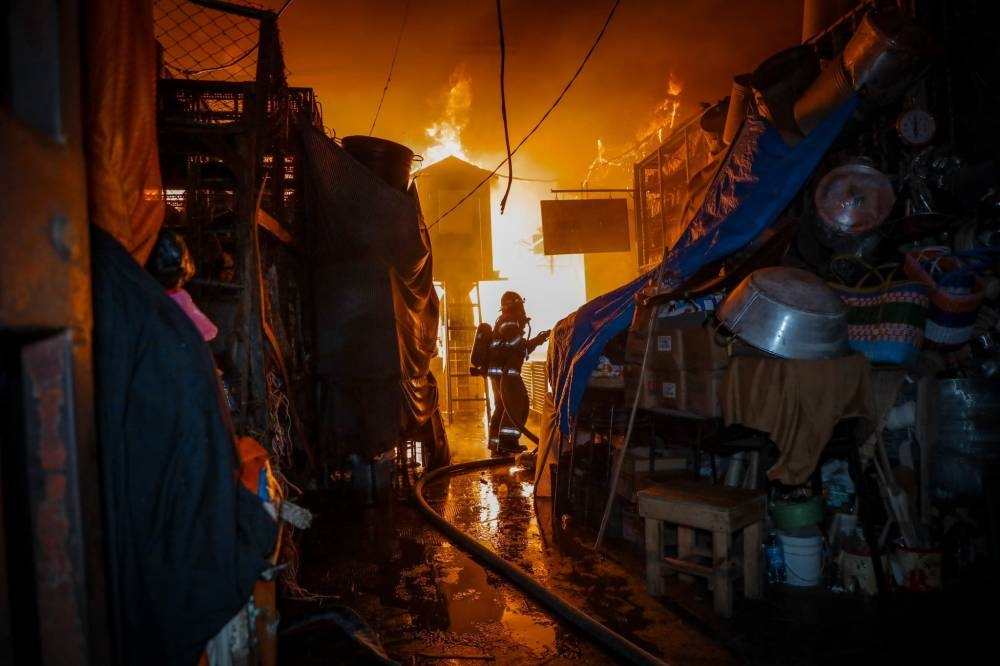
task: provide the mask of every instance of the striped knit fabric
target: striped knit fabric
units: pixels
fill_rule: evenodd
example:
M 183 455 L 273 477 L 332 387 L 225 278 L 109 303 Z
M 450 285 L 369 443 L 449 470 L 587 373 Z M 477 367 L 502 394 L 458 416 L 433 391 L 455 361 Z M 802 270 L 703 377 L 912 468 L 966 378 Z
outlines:
M 870 288 L 850 287 L 834 284 L 830 285 L 848 306 L 848 341 L 850 347 L 866 356 L 871 362 L 910 366 L 916 364 L 925 335 L 925 325 L 929 301 L 929 290 L 926 285 L 915 281 L 889 283 Z
M 904 264 L 904 271 L 911 279 L 918 280 L 929 288 L 930 296 L 924 340 L 925 347 L 940 350 L 953 350 L 962 347 L 971 337 L 980 306 L 984 297 L 984 289 L 982 281 L 976 273 L 963 271 L 962 259 L 949 255 L 946 248 L 922 248 L 908 252 Z

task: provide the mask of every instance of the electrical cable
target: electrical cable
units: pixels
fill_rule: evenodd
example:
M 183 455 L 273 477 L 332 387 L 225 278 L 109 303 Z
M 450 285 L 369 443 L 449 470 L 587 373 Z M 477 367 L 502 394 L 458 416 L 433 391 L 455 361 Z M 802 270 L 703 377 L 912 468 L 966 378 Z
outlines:
M 583 69 L 603 37 L 621 1 L 616 0 L 595 40 L 585 55 L 577 69 L 557 97 L 532 128 L 510 152 L 512 157 L 540 127 L 547 118 L 562 100 Z M 494 176 L 508 160 L 504 160 L 495 168 L 468 193 L 427 227 L 429 229 L 433 227 L 448 215 L 459 207 Z
M 500 202 L 500 214 L 504 212 L 513 181 L 512 158 L 510 142 L 505 89 L 505 67 L 506 53 L 504 29 L 501 6 L 501 0 L 496 0 L 499 37 L 500 63 L 500 80 L 501 114 L 503 123 L 506 152 L 507 175 L 508 179 L 505 191 Z
M 403 16 L 396 42 L 387 77 L 378 106 L 369 131 L 369 136 L 371 136 L 379 116 L 389 86 L 401 43 L 404 34 L 410 6 L 412 0 L 407 0 L 404 10 Z
M 514 456 L 508 456 L 456 464 L 436 469 L 422 476 L 416 483 L 414 494 L 418 507 L 432 524 L 448 538 L 479 561 L 505 577 L 512 583 L 558 616 L 607 649 L 627 663 L 665 666 L 665 662 L 583 612 L 557 593 L 543 586 L 521 567 L 504 559 L 478 541 L 458 529 L 430 507 L 423 495 L 424 486 L 440 477 L 459 472 L 514 464 Z

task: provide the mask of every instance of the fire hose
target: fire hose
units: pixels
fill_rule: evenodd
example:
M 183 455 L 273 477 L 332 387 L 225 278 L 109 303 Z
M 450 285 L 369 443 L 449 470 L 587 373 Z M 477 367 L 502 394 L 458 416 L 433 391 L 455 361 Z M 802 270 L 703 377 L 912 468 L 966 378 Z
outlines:
M 515 461 L 513 456 L 460 463 L 436 469 L 419 478 L 416 484 L 414 495 L 418 506 L 434 527 L 479 561 L 506 578 L 517 587 L 531 596 L 557 616 L 575 627 L 600 645 L 628 663 L 656 666 L 665 666 L 666 662 L 636 645 L 623 636 L 605 626 L 573 605 L 559 594 L 544 587 L 521 567 L 503 558 L 447 521 L 428 504 L 423 495 L 423 486 L 443 476 L 482 468 L 509 465 Z
M 507 367 L 505 365 L 499 379 L 499 389 L 497 398 L 500 406 L 506 414 L 511 414 L 504 401 L 503 381 L 509 377 L 506 371 Z M 512 418 L 512 420 L 522 434 L 537 446 L 539 445 L 539 438 L 527 428 L 526 423 L 518 423 Z

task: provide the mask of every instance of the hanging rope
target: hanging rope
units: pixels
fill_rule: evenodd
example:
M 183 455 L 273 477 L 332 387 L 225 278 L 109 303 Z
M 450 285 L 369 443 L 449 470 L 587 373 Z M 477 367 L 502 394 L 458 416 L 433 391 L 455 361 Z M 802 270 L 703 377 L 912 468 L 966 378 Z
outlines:
M 493 177 L 528 140 L 533 135 L 562 100 L 583 69 L 603 37 L 621 1 L 616 0 L 595 40 L 581 62 L 574 74 L 551 105 L 527 134 L 509 153 L 509 157 L 503 161 L 485 177 L 468 193 L 455 204 L 426 227 L 431 229 L 448 215 L 459 207 Z
M 387 77 L 378 106 L 369 131 L 369 136 L 371 136 L 379 116 L 391 79 L 398 54 L 402 38 L 404 33 L 411 1 L 407 0 L 404 10 L 403 16 L 398 36 L 396 42 Z
M 496 4 L 499 36 L 500 62 L 500 79 L 501 113 L 504 129 L 504 136 L 506 149 L 507 183 L 504 194 L 500 203 L 500 211 L 503 215 L 513 181 L 512 159 L 505 92 L 505 65 L 506 53 L 504 29 L 501 6 L 501 0 L 497 0 Z

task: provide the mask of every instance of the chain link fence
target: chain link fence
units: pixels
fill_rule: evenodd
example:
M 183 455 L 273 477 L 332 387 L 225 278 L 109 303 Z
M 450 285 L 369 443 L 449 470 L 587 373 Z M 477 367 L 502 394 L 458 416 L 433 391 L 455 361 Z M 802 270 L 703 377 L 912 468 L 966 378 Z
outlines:
M 186 0 L 154 0 L 153 8 L 156 38 L 162 49 L 163 76 L 167 78 L 195 79 L 219 81 L 250 82 L 256 79 L 260 23 L 258 19 L 202 6 Z M 257 3 L 242 2 L 236 3 L 249 9 L 266 9 Z

